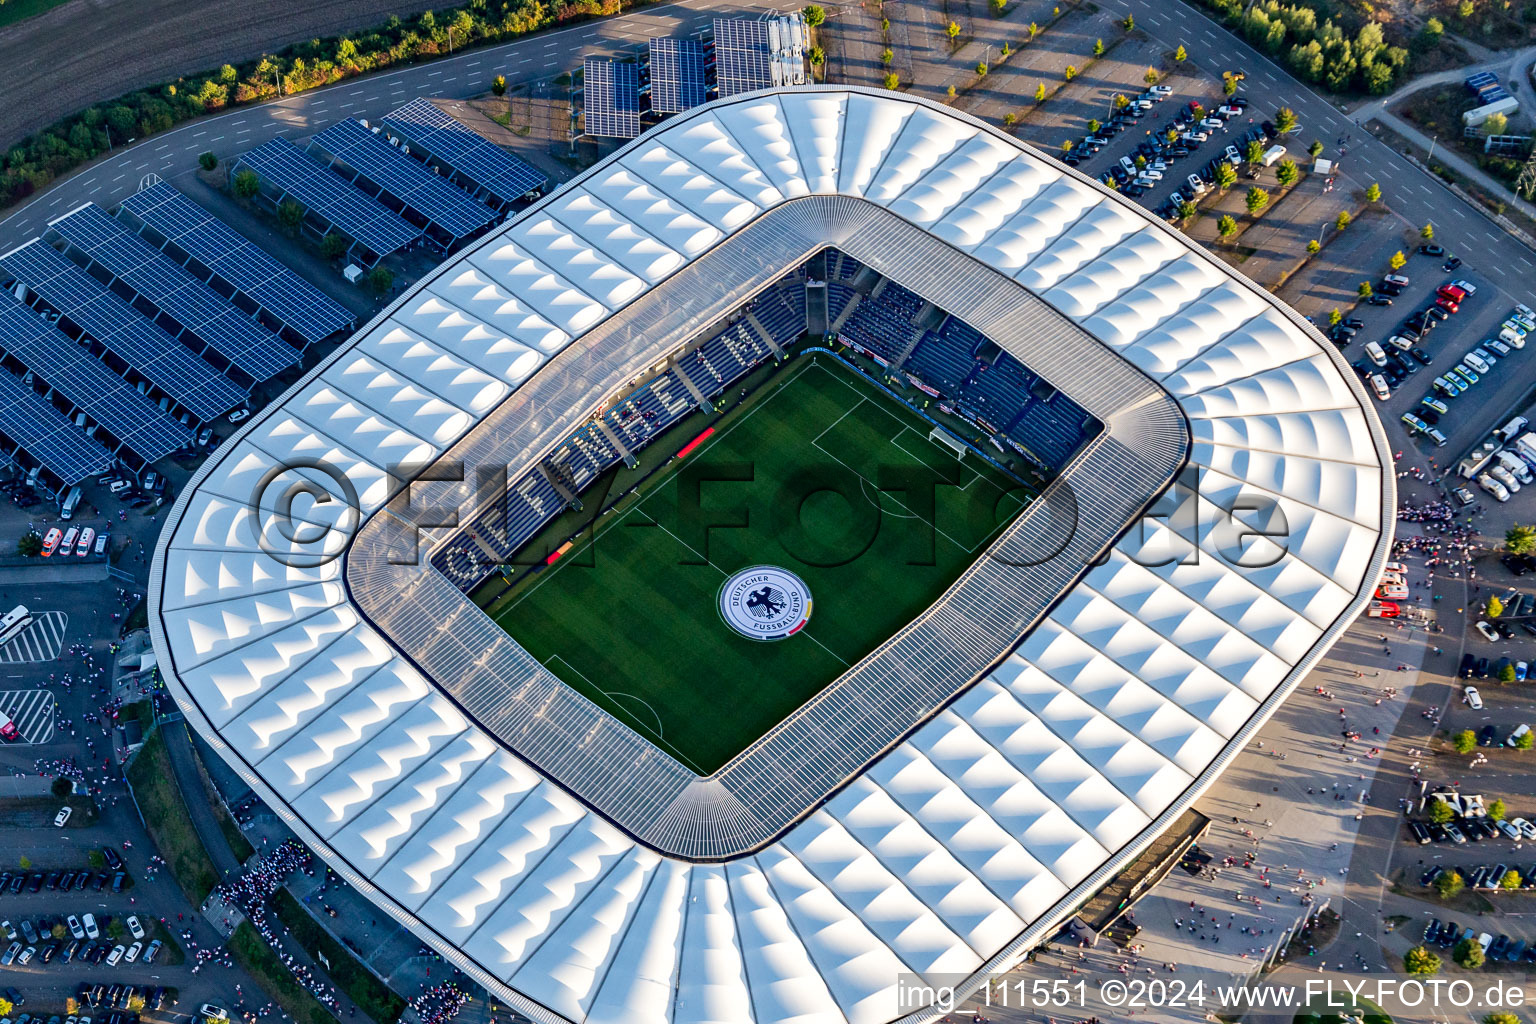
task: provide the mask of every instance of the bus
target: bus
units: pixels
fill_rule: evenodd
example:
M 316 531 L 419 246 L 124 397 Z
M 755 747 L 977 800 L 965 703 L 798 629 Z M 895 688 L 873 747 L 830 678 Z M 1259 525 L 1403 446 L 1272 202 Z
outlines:
M 33 617 L 24 605 L 18 605 L 0 619 L 0 647 L 15 639 L 33 621 Z

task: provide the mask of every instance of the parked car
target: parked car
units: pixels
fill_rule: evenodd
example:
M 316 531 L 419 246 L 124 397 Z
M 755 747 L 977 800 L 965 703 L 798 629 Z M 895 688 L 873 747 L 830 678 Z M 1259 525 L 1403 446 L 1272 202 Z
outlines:
M 1479 690 L 1475 687 L 1469 686 L 1464 689 L 1463 700 L 1472 710 L 1482 710 L 1484 706 Z

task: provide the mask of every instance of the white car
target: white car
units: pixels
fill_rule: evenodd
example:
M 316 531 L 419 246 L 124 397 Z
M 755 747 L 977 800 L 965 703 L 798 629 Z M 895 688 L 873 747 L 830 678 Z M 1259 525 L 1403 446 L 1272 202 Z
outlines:
M 1375 366 L 1382 367 L 1387 366 L 1387 358 L 1385 353 L 1380 344 L 1374 341 L 1365 342 L 1364 348 L 1365 354 Z
M 111 950 L 106 959 L 106 965 L 114 967 L 123 960 L 126 951 L 124 945 L 118 944 Z
M 1488 469 L 1489 474 L 1503 484 L 1509 492 L 1514 493 L 1520 490 L 1520 483 L 1503 465 L 1493 465 Z
M 3 935 L 5 940 L 16 940 L 18 937 L 16 930 L 9 920 L 0 921 L 0 935 Z
M 1171 96 L 1172 92 L 1171 87 L 1164 85 L 1152 85 L 1148 91 L 1162 97 L 1166 97 Z
M 1479 476 L 1477 481 L 1480 486 L 1497 500 L 1501 502 L 1508 502 L 1510 495 L 1509 491 L 1496 479 L 1487 473 L 1483 473 Z
M 1213 131 L 1225 128 L 1225 122 L 1217 118 L 1212 117 L 1208 117 L 1201 120 L 1199 124 L 1201 128 Z
M 1474 625 L 1478 632 L 1486 639 L 1491 642 L 1498 642 L 1501 638 L 1495 629 L 1485 620 L 1480 620 Z
M 134 939 L 141 940 L 145 937 L 145 931 L 136 915 L 131 915 L 126 918 L 125 922 Z
M 54 820 L 55 827 L 63 827 L 68 821 L 72 812 L 72 808 L 65 806 L 59 810 Z
M 1477 688 L 1473 686 L 1467 686 L 1464 691 L 1463 700 L 1472 710 L 1481 710 L 1484 705 Z
M 1496 825 L 1499 829 L 1506 837 L 1517 841 L 1522 838 L 1520 830 L 1508 821 L 1504 820 L 1496 821 Z
M 99 939 L 100 933 L 94 915 L 90 913 L 85 913 L 82 918 L 82 922 L 87 938 L 94 940 Z
M 1509 822 L 1516 827 L 1524 839 L 1532 840 L 1536 840 L 1536 825 L 1522 817 L 1515 818 Z
M 220 1006 L 205 1003 L 201 1005 L 199 1012 L 199 1016 L 208 1019 L 212 1019 L 223 1020 L 228 1019 L 228 1011 Z
M 124 954 L 124 961 L 131 964 L 137 960 L 143 948 L 142 942 L 136 941 L 127 948 Z
M 1191 174 L 1187 176 L 1186 181 L 1193 192 L 1197 195 L 1201 194 L 1209 188 L 1202 179 L 1196 175 Z
M 67 919 L 67 925 L 73 938 L 78 939 L 83 939 L 87 936 L 79 920 L 75 915 L 69 915 Z
M 1458 279 L 1450 282 L 1451 286 L 1458 288 L 1465 292 L 1468 297 L 1475 295 L 1477 288 L 1475 285 L 1464 279 Z
M 249 417 L 251 413 L 249 409 L 241 408 L 233 411 L 227 416 L 229 423 L 238 423 Z
M 1191 140 L 1203 143 L 1209 140 L 1209 134 L 1202 130 L 1193 130 L 1185 133 L 1182 137 L 1185 140 Z
M 1162 180 L 1164 176 L 1161 171 L 1149 168 L 1143 170 L 1139 176 L 1146 181 L 1158 181 Z
M 1480 374 L 1486 374 L 1490 372 L 1490 366 L 1488 362 L 1480 357 L 1474 352 L 1465 354 L 1462 361 L 1470 366 Z
M 1409 351 L 1413 348 L 1415 343 L 1409 338 L 1399 335 L 1393 335 L 1387 339 L 1387 344 L 1405 352 Z
M 1387 401 L 1391 396 L 1391 392 L 1383 375 L 1379 374 L 1371 374 L 1369 380 L 1376 398 L 1381 401 Z

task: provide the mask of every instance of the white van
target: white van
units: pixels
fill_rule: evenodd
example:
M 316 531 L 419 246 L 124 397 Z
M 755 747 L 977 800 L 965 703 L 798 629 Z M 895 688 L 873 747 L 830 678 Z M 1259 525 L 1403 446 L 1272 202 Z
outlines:
M 1385 353 L 1379 343 L 1372 341 L 1364 344 L 1364 350 L 1369 359 L 1377 366 L 1385 366 L 1387 362 Z
M 1506 324 L 1501 328 L 1498 339 L 1518 349 L 1523 349 L 1525 342 L 1525 333 L 1514 328 Z
M 1486 361 L 1479 357 L 1474 353 L 1468 353 L 1463 356 L 1463 361 L 1470 366 L 1480 374 L 1488 374 L 1492 368 Z
M 1401 275 L 1389 274 L 1384 276 L 1383 281 L 1403 287 L 1407 287 L 1410 283 L 1410 279 Z
M 62 501 L 60 515 L 62 520 L 68 520 L 72 518 L 81 500 L 81 489 L 77 485 L 70 488 Z
M 1262 160 L 1263 165 L 1267 167 L 1284 157 L 1287 151 L 1285 146 L 1281 145 L 1275 145 L 1266 150 L 1263 155 Z
M 1525 462 L 1513 453 L 1508 451 L 1502 451 L 1497 454 L 1496 459 L 1506 470 L 1523 484 L 1529 484 L 1533 482 L 1533 474 Z
M 1505 742 L 1505 745 L 1509 747 L 1516 747 L 1521 737 L 1531 732 L 1530 725 L 1521 723 L 1510 735 Z

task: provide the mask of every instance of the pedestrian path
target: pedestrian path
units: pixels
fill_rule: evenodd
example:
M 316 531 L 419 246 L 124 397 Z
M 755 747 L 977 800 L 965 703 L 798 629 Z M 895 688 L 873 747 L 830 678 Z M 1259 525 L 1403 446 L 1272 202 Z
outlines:
M 10 716 L 22 737 L 19 742 L 31 744 L 43 744 L 52 740 L 55 729 L 55 700 L 53 694 L 47 690 L 36 689 L 0 692 L 0 709 Z
M 68 621 L 68 614 L 58 611 L 50 611 L 39 615 L 13 640 L 0 649 L 0 663 L 11 664 L 51 661 L 57 659 L 62 648 Z

